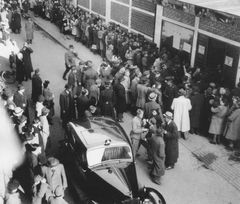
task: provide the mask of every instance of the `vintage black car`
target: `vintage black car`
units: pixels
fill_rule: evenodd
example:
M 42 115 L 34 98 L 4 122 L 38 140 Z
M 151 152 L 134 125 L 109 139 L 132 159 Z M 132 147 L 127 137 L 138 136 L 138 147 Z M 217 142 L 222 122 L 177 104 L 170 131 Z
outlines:
M 141 188 L 139 186 L 136 173 L 135 160 L 132 153 L 132 149 L 130 139 L 121 126 L 112 119 L 104 117 L 94 117 L 84 122 L 70 122 L 68 125 L 68 131 L 64 145 L 64 157 L 66 158 L 64 162 L 68 179 L 79 197 L 81 203 L 117 204 L 138 204 L 143 203 L 164 204 L 165 201 L 162 195 L 154 189 L 145 187 Z

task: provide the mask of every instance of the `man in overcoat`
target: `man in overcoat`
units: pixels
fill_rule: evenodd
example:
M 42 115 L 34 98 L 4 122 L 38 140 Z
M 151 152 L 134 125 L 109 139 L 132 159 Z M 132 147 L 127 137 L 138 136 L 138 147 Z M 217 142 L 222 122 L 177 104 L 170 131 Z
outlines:
M 192 108 L 190 112 L 190 123 L 191 133 L 199 134 L 201 119 L 201 114 L 203 109 L 204 103 L 204 95 L 200 93 L 199 92 L 199 88 L 197 87 L 193 87 L 193 94 L 190 98 L 191 104 L 192 104 Z
M 152 167 L 150 173 L 151 180 L 155 183 L 159 185 L 161 184 L 161 178 L 165 173 L 165 144 L 163 138 L 162 129 L 159 127 L 157 127 L 155 131 L 154 130 L 152 136 L 149 140 L 150 147 L 152 152 L 152 156 L 153 162 Z
M 32 78 L 32 99 L 34 103 L 36 103 L 40 95 L 42 95 L 43 92 L 42 87 L 42 80 L 40 76 L 40 70 L 38 69 L 36 69 L 34 74 Z
M 174 122 L 172 119 L 173 119 L 173 114 L 170 112 L 166 112 L 164 115 L 166 122 L 165 130 L 164 132 L 165 150 L 166 157 L 165 160 L 165 165 L 167 170 L 174 168 L 174 166 L 177 161 L 179 155 L 179 151 L 178 144 L 179 135 L 176 124 Z
M 24 43 L 24 45 L 22 49 L 21 48 L 21 52 L 23 56 L 24 69 L 25 73 L 25 77 L 24 77 L 26 81 L 29 79 L 31 79 L 31 73 L 33 72 L 33 68 L 31 59 L 31 55 L 33 52 L 33 51 L 30 47 L 28 43 Z
M 60 98 L 59 102 L 60 106 L 60 115 L 62 122 L 63 129 L 64 127 L 65 129 L 68 122 L 69 122 L 72 117 L 72 112 L 71 108 L 73 107 L 73 98 L 71 92 L 71 88 L 67 83 L 65 86 L 65 90 L 60 94 Z
M 123 122 L 123 114 L 126 110 L 126 104 L 125 89 L 121 82 L 123 82 L 124 78 L 123 76 L 119 81 L 121 81 L 114 86 L 114 90 L 116 98 L 115 109 L 116 109 L 117 117 L 118 122 Z
M 25 26 L 26 38 L 27 42 L 31 44 L 33 39 L 34 29 L 34 24 L 31 18 L 29 16 L 28 19 L 25 24 Z
M 160 105 L 156 102 L 157 96 L 158 95 L 154 92 L 152 92 L 150 93 L 148 98 L 149 102 L 145 103 L 144 108 L 144 110 L 145 118 L 149 119 L 152 115 L 152 111 L 155 110 L 157 110 L 162 121 L 163 124 L 165 122 L 163 116 L 162 111 Z
M 110 81 L 106 81 L 105 84 L 105 88 L 100 92 L 99 105 L 101 112 L 101 113 L 103 116 L 107 116 L 112 118 L 115 119 L 115 113 L 114 109 L 115 101 L 116 101 L 115 94 L 111 85 L 111 83 Z

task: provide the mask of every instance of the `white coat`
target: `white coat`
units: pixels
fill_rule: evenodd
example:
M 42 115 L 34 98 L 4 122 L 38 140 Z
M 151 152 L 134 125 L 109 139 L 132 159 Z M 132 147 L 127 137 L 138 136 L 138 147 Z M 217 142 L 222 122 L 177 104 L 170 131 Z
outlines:
M 190 123 L 189 112 L 191 109 L 192 108 L 191 103 L 189 99 L 183 96 L 179 96 L 178 98 L 174 98 L 173 102 L 172 103 L 171 108 L 174 112 L 174 122 L 176 123 L 178 130 L 178 131 L 185 132 L 189 131 L 190 129 Z

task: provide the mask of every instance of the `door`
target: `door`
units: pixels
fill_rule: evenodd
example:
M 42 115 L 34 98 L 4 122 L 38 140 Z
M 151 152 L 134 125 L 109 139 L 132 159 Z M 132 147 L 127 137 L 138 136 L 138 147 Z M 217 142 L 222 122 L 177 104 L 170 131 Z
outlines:
M 225 54 L 224 58 L 223 71 L 223 80 L 224 86 L 225 86 L 231 89 L 234 88 L 235 84 L 237 71 L 238 67 L 239 57 L 239 48 L 235 46 L 227 44 L 226 45 Z
M 215 39 L 211 38 L 209 40 L 208 48 L 207 65 L 207 70 L 214 73 L 219 65 L 223 65 L 224 59 L 225 47 L 225 43 Z

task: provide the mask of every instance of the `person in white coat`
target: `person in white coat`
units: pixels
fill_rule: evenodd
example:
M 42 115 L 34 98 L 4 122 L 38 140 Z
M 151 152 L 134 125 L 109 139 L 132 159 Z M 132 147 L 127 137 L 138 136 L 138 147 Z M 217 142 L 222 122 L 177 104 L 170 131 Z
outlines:
M 189 111 L 190 111 L 192 107 L 191 104 L 190 99 L 189 99 L 185 97 L 186 92 L 182 87 L 179 91 L 179 97 L 175 98 L 174 99 L 172 103 L 171 108 L 173 110 L 174 114 L 174 122 L 176 123 L 178 130 L 181 134 L 181 136 L 185 139 L 187 139 L 188 135 L 188 131 L 190 130 L 190 122 Z
M 48 140 L 50 133 L 49 122 L 48 124 L 47 116 L 49 113 L 49 109 L 48 109 L 44 107 L 42 110 L 42 114 L 39 118 L 41 123 L 42 128 L 41 137 L 42 135 L 43 147 L 43 151 L 47 152 L 46 151 L 46 149 Z

